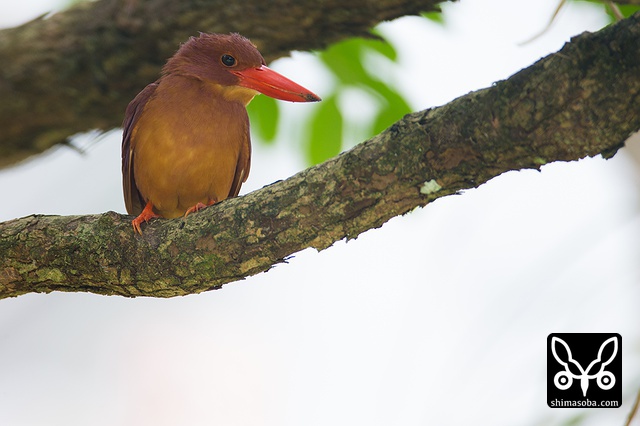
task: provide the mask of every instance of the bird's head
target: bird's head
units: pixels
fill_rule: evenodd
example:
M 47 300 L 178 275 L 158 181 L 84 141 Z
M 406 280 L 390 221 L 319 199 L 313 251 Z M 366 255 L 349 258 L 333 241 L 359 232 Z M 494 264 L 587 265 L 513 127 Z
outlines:
M 319 97 L 310 91 L 267 67 L 262 56 L 255 46 L 247 38 L 235 33 L 230 34 L 202 34 L 198 37 L 191 37 L 167 63 L 163 69 L 164 75 L 180 75 L 201 80 L 219 86 L 225 96 L 231 99 L 238 99 L 246 104 L 259 92 L 274 98 L 294 102 L 311 102 L 320 101 Z

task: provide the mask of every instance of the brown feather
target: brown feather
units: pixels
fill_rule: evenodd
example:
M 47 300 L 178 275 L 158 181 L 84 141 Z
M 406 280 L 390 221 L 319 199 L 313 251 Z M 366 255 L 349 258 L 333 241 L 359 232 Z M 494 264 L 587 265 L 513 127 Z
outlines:
M 133 130 L 144 109 L 146 104 L 153 94 L 158 86 L 157 82 L 146 86 L 128 105 L 125 114 L 123 125 L 122 158 L 122 182 L 126 209 L 129 214 L 138 215 L 142 212 L 146 202 L 140 193 L 137 188 L 133 171 L 134 157 L 134 143 L 131 138 Z

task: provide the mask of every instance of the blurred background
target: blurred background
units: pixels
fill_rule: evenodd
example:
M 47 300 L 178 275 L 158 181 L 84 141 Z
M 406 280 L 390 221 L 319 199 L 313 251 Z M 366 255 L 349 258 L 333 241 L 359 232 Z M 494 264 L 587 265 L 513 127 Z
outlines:
M 30 294 L 0 302 L 0 425 L 359 425 L 623 425 L 640 386 L 640 224 L 638 144 L 635 140 L 610 160 L 599 158 L 545 165 L 541 171 L 509 172 L 478 188 L 439 200 L 346 243 L 341 241 L 321 253 L 308 249 L 270 271 L 208 293 L 165 300 L 56 293 L 46 295 Z M 390 42 L 344 42 L 322 53 L 294 53 L 269 65 L 326 99 L 318 105 L 278 104 L 277 113 L 266 97 L 258 97 L 251 108 L 254 148 L 252 171 L 243 194 L 287 177 L 369 137 L 410 111 L 437 106 L 509 76 L 559 48 L 574 35 L 603 28 L 611 19 L 602 4 L 568 1 L 548 30 L 535 40 L 521 44 L 547 27 L 559 0 L 483 0 L 443 4 L 442 16 L 407 17 L 379 25 L 374 31 Z M 74 149 L 62 146 L 16 166 L 0 170 L 0 221 L 36 213 L 65 215 L 125 211 L 121 191 L 120 158 L 121 129 L 102 134 L 90 133 L 73 138 Z M 623 407 L 615 409 L 551 409 L 546 406 L 546 337 L 553 332 L 617 332 L 623 336 Z M 67 5 L 62 0 L 24 0 L 0 4 L 0 27 L 14 26 Z M 339 66 L 341 58 L 352 58 L 347 71 Z

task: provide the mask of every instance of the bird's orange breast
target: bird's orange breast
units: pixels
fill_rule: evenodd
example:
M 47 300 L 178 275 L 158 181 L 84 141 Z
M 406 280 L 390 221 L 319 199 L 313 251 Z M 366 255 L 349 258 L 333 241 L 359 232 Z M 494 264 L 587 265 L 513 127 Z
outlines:
M 186 210 L 199 203 L 208 204 L 236 195 L 249 170 L 250 152 L 249 123 L 244 103 L 224 95 L 221 86 L 182 76 L 165 76 L 147 103 L 131 134 L 134 162 L 134 176 L 138 189 L 146 201 L 152 202 L 156 212 L 167 219 L 183 215 Z

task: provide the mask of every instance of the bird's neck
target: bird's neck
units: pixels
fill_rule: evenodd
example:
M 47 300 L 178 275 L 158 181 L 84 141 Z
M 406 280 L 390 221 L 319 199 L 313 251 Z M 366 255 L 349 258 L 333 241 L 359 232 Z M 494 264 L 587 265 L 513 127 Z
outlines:
M 230 102 L 237 102 L 247 106 L 255 96 L 259 94 L 257 91 L 240 86 L 232 86 L 220 84 L 212 81 L 202 79 L 195 76 L 171 73 L 166 75 L 161 78 L 174 87 L 178 87 L 187 85 L 191 86 L 195 85 L 200 86 L 201 90 L 208 92 L 212 97 L 221 98 Z

